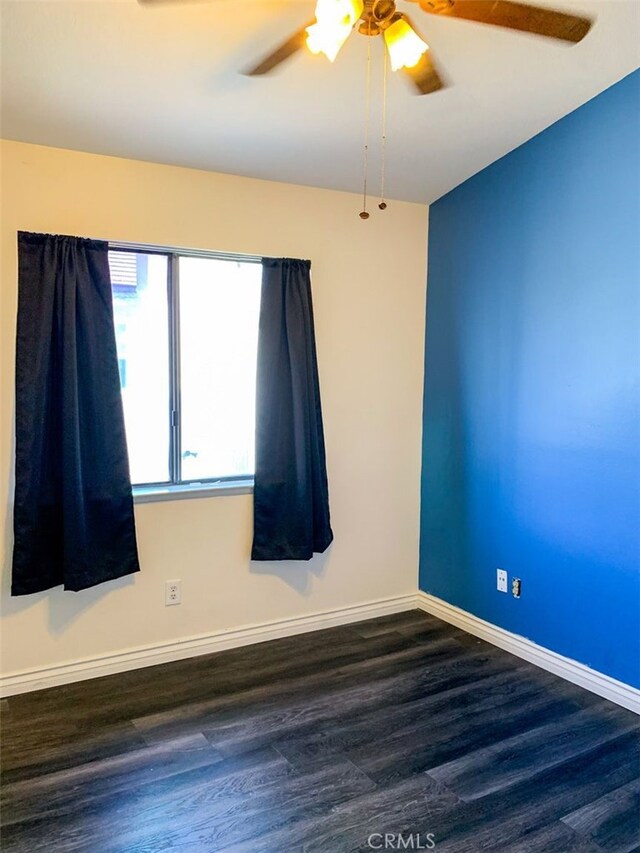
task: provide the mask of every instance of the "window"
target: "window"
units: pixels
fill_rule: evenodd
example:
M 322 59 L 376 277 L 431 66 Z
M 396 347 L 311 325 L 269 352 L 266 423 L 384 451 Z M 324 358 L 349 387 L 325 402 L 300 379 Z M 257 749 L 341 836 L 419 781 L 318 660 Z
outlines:
M 119 369 L 133 486 L 169 492 L 253 478 L 256 364 L 261 275 L 260 260 L 210 254 L 141 250 L 120 246 L 109 251 Z

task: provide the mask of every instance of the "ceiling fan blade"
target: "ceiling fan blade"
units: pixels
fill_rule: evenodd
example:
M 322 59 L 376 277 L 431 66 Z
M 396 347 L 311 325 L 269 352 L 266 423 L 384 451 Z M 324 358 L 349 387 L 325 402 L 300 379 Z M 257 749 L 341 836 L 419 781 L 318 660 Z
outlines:
M 244 72 L 248 76 L 259 76 L 270 72 L 283 62 L 287 60 L 305 45 L 307 33 L 306 32 L 307 27 L 311 25 L 312 22 L 296 32 L 254 67 Z
M 417 94 L 423 95 L 435 92 L 445 87 L 445 84 L 436 69 L 431 56 L 431 51 L 427 50 L 416 65 L 410 68 L 405 67 L 401 69 L 402 73 L 406 75 L 411 81 L 415 87 Z
M 445 87 L 445 83 L 436 69 L 432 56 L 431 51 L 417 31 L 411 19 L 405 14 L 399 15 L 410 28 L 418 39 L 423 42 L 427 49 L 422 55 L 417 63 L 411 67 L 402 67 L 400 70 L 410 79 L 416 90 L 417 94 L 423 95 L 432 93 Z M 386 49 L 390 50 L 389 45 Z
M 590 30 L 592 23 L 590 19 L 546 8 L 533 6 L 508 0 L 418 0 L 420 7 L 427 13 L 463 19 L 521 31 L 575 43 L 581 41 Z

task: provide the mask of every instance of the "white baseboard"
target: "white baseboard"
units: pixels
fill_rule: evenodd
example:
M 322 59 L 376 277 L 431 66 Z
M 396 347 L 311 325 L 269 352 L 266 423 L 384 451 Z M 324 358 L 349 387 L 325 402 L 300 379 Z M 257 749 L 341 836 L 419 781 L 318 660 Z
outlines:
M 366 603 L 303 616 L 257 624 L 190 637 L 174 641 L 132 648 L 119 652 L 71 661 L 64 664 L 14 672 L 0 677 L 0 696 L 4 697 L 178 660 L 269 640 L 360 621 L 417 608 L 415 594 L 407 594 Z
M 610 677 L 571 659 L 538 645 L 522 636 L 512 633 L 424 592 L 419 592 L 416 601 L 417 606 L 426 612 L 540 667 L 640 715 L 640 690 Z
M 621 682 L 541 646 L 525 638 L 498 627 L 429 594 L 418 592 L 302 616 L 246 626 L 178 640 L 128 649 L 120 652 L 71 661 L 64 664 L 9 673 L 0 677 L 0 696 L 4 697 L 188 658 L 269 640 L 351 623 L 418 608 L 459 628 L 640 715 L 640 690 Z

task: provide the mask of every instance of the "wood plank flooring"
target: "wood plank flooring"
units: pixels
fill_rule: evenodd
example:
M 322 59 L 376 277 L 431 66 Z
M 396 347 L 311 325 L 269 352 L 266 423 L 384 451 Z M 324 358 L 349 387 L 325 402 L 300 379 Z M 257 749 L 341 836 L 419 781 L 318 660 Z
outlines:
M 640 718 L 419 611 L 405 613 L 2 700 L 2 788 L 0 804 L 3 853 L 160 853 L 346 853 L 350 851 L 433 849 L 453 853 L 603 853 L 640 853 Z

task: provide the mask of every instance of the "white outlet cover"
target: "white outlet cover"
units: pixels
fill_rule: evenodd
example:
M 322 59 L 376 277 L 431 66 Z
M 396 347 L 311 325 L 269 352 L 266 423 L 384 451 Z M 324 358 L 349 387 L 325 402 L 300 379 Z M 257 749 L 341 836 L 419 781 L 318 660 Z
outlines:
M 165 581 L 165 606 L 181 605 L 181 581 L 179 580 Z
M 507 571 L 499 569 L 497 571 L 497 590 L 501 592 L 507 593 L 508 589 L 508 582 Z

